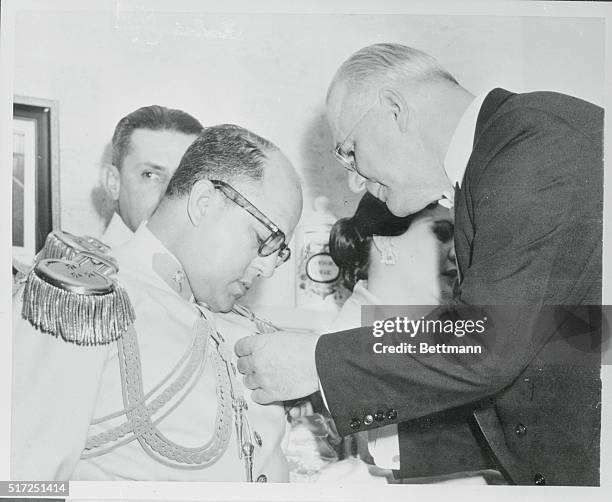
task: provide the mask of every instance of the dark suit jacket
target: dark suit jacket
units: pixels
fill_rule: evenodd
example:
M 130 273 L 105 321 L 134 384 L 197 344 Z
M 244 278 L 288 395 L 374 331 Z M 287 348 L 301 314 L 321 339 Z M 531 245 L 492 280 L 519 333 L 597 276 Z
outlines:
M 494 467 L 500 470 L 512 484 L 598 485 L 599 481 L 600 385 L 600 310 L 594 306 L 601 302 L 601 272 L 603 184 L 603 109 L 570 96 L 547 92 L 516 94 L 496 88 L 486 98 L 479 113 L 472 152 L 461 187 L 455 195 L 455 245 L 461 280 L 455 305 L 434 310 L 431 319 L 465 320 L 488 316 L 486 333 L 463 336 L 439 335 L 416 340 L 452 344 L 481 344 L 484 355 L 413 354 L 373 355 L 372 342 L 391 344 L 414 341 L 399 332 L 375 339 L 369 327 L 321 336 L 316 349 L 317 368 L 328 405 L 340 434 L 395 423 L 400 424 L 401 477 L 419 477 Z

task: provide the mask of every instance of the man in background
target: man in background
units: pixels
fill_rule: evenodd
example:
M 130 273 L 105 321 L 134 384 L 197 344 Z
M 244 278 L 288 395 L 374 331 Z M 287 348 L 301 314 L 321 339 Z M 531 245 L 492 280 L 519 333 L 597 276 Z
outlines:
M 112 163 L 103 165 L 102 182 L 104 188 L 115 204 L 115 212 L 102 237 L 105 243 L 114 247 L 128 240 L 141 223 L 151 215 L 159 203 L 165 192 L 168 184 L 188 146 L 192 143 L 203 128 L 199 121 L 184 111 L 157 105 L 152 105 L 137 109 L 121 119 L 116 126 L 112 140 Z

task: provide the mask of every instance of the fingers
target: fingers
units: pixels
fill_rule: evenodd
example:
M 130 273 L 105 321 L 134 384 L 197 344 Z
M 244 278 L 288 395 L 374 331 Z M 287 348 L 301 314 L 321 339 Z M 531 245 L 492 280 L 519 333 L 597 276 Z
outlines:
M 276 401 L 269 393 L 262 389 L 258 388 L 252 392 L 251 396 L 253 401 L 259 404 L 269 404 Z
M 254 366 L 252 356 L 248 355 L 247 356 L 243 356 L 238 359 L 236 364 L 238 371 L 242 374 L 247 375 L 254 372 Z
M 309 400 L 305 400 L 307 401 L 302 401 L 297 404 L 288 410 L 287 413 L 291 419 L 295 419 L 308 416 L 313 415 L 314 412 L 312 404 Z
M 259 383 L 257 380 L 256 376 L 253 374 L 246 374 L 243 378 L 243 380 L 244 386 L 251 390 L 254 390 L 259 388 Z
M 303 404 L 301 408 L 302 412 L 302 416 L 309 416 L 314 414 L 314 410 L 312 402 L 308 400 L 303 403 Z
M 294 407 L 289 409 L 286 413 L 288 417 L 292 420 L 296 419 L 301 417 L 301 411 L 299 407 Z
M 258 337 L 254 336 L 248 336 L 242 338 L 235 343 L 234 349 L 235 353 L 238 357 L 247 356 L 253 353 L 253 350 L 258 339 Z

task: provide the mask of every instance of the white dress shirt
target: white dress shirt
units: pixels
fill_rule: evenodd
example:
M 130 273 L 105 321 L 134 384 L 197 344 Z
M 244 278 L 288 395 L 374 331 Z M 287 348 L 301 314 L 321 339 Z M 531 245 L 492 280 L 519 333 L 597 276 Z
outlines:
M 100 239 L 103 242 L 112 248 L 115 248 L 124 244 L 132 238 L 134 234 L 124 222 L 120 215 L 116 212 L 115 212 Z
M 451 139 L 444 161 L 444 168 L 448 178 L 453 186 L 461 187 L 465 171 L 472 152 L 476 126 L 478 116 L 484 100 L 488 94 L 488 92 L 479 95 L 469 104 L 459 122 Z M 443 206 L 449 208 L 454 207 L 454 193 L 451 191 L 443 194 L 443 198 L 438 202 Z

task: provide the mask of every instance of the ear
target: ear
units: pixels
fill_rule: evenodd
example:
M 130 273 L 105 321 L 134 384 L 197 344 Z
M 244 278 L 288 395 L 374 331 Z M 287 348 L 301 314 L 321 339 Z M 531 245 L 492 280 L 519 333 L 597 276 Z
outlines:
M 194 184 L 188 197 L 187 206 L 188 215 L 191 222 L 194 226 L 199 226 L 210 208 L 216 190 L 209 180 L 200 180 Z
M 350 190 L 354 193 L 360 193 L 366 190 L 366 183 L 368 180 L 355 171 L 348 171 L 348 185 Z
M 119 199 L 120 187 L 120 175 L 119 171 L 116 166 L 107 163 L 103 165 L 102 172 L 102 184 L 105 190 L 112 199 L 112 200 L 116 201 Z
M 379 92 L 379 97 L 381 104 L 391 112 L 401 132 L 405 132 L 408 128 L 408 123 L 410 116 L 410 112 L 408 104 L 401 93 L 394 89 L 389 87 L 384 87 Z

